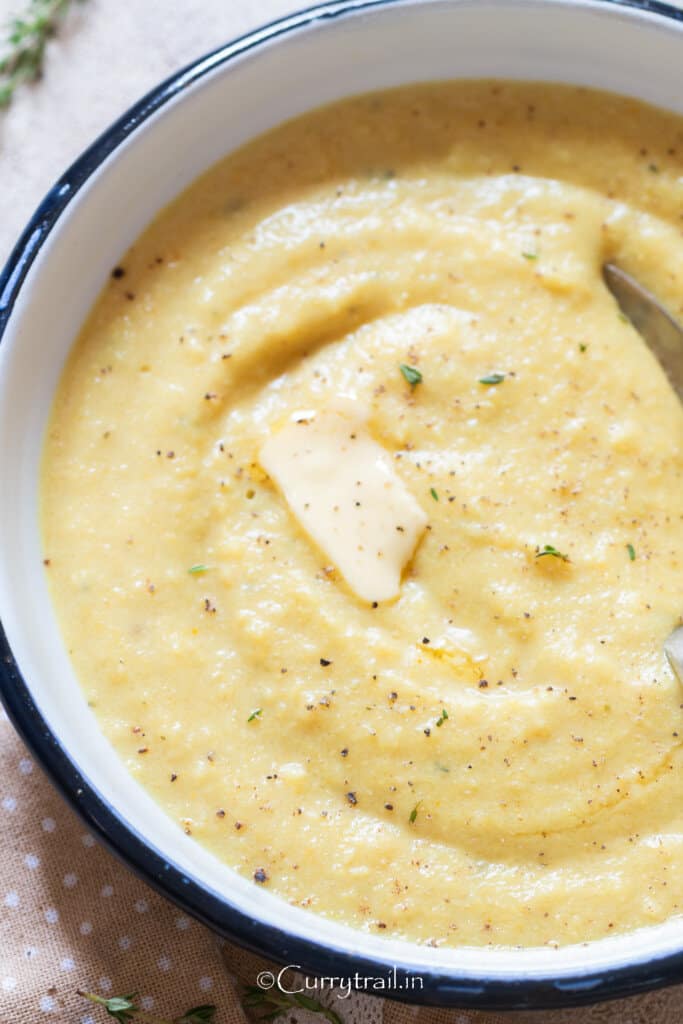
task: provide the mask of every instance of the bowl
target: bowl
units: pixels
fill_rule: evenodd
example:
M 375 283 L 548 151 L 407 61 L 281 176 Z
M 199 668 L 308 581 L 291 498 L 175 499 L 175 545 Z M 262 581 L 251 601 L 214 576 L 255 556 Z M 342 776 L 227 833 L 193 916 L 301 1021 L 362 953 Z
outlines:
M 295 964 L 311 974 L 361 979 L 360 985 L 388 996 L 409 1002 L 489 1008 L 560 1007 L 625 995 L 683 980 L 683 918 L 613 938 L 555 949 L 433 948 L 366 934 L 291 906 L 233 872 L 183 833 L 133 780 L 99 729 L 81 691 L 62 642 L 44 578 L 38 516 L 38 481 L 42 442 L 51 402 L 69 348 L 112 267 L 159 209 L 220 157 L 283 120 L 347 95 L 416 81 L 480 77 L 562 81 L 625 93 L 683 114 L 683 12 L 664 3 L 623 0 L 339 0 L 285 18 L 218 49 L 165 81 L 140 101 L 95 142 L 51 189 L 19 240 L 0 279 L 0 467 L 3 495 L 0 541 L 1 694 L 9 714 L 32 751 L 93 832 L 149 883 L 218 933 L 283 964 Z

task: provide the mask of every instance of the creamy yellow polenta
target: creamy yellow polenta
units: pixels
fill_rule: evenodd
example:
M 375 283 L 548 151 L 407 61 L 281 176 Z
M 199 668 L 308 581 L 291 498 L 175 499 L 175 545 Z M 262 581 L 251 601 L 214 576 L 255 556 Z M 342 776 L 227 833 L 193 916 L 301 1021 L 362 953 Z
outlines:
M 545 944 L 588 940 L 664 920 L 683 909 L 683 692 L 665 661 L 661 645 L 683 613 L 683 411 L 658 364 L 602 284 L 601 265 L 612 258 L 660 295 L 679 317 L 683 309 L 683 121 L 635 102 L 589 91 L 488 82 L 432 85 L 361 97 L 280 127 L 217 165 L 160 215 L 113 272 L 66 365 L 46 438 L 42 487 L 46 568 L 68 651 L 102 727 L 132 772 L 186 832 L 245 875 L 292 902 L 374 933 L 439 944 Z M 358 597 L 307 534 L 259 462 L 259 451 L 297 410 L 323 411 L 342 396 L 369 409 L 368 430 L 428 519 L 395 600 L 373 604 Z

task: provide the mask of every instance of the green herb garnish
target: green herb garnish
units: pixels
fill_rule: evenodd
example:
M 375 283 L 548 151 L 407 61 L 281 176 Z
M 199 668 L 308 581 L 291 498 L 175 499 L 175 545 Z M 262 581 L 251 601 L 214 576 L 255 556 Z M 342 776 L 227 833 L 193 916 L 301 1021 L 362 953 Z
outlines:
M 135 1001 L 137 997 L 136 994 L 120 997 L 116 996 L 107 999 L 92 993 L 87 993 L 80 991 L 77 994 L 96 1004 L 100 1005 L 106 1010 L 107 1014 L 122 1024 L 134 1019 L 138 1011 Z
M 213 1024 L 216 1012 L 216 1007 L 208 1003 L 188 1009 L 182 1014 L 169 1019 L 152 1016 L 137 1005 L 137 995 L 117 996 L 106 998 L 89 992 L 77 991 L 78 995 L 103 1008 L 108 1015 L 121 1024 L 128 1024 L 132 1021 L 138 1021 L 142 1024 Z
M 4 49 L 5 55 L 0 61 L 0 107 L 8 107 L 16 90 L 23 83 L 38 80 L 42 74 L 47 41 L 55 34 L 72 0 L 29 0 L 23 14 L 11 20 L 8 27 L 9 30 Z
M 632 543 L 628 543 L 626 546 L 628 553 L 629 558 L 632 562 L 636 560 L 636 552 L 634 547 Z
M 188 1010 L 172 1024 L 212 1024 L 216 1013 L 216 1007 L 212 1004 L 203 1004 Z
M 579 351 L 583 353 L 587 350 L 587 346 L 588 347 L 586 343 L 579 343 Z
M 439 497 L 437 492 L 435 488 L 433 487 L 431 488 L 430 489 L 430 493 L 432 497 L 435 501 L 439 501 Z
M 258 708 L 251 712 L 247 719 L 247 722 L 250 722 L 261 716 L 262 712 L 262 708 Z
M 569 562 L 571 558 L 566 554 L 561 552 L 552 545 L 546 544 L 543 548 L 537 551 L 535 557 L 539 558 L 547 556 L 558 558 L 565 562 Z
M 532 261 L 538 259 L 538 252 L 524 251 L 523 250 L 522 255 L 526 259 Z
M 268 989 L 262 989 L 256 986 L 245 986 L 242 995 L 242 1004 L 251 1018 L 257 1021 L 272 1021 L 284 1015 L 289 1011 L 301 1008 L 325 1017 L 330 1024 L 343 1024 L 341 1018 L 332 1010 L 322 1005 L 318 1000 L 299 992 L 286 993 L 274 986 Z
M 197 564 L 192 566 L 188 570 L 188 574 L 201 574 L 210 571 L 210 566 L 203 564 Z
M 446 709 L 442 709 L 440 716 L 435 724 L 437 728 L 440 728 L 443 724 L 449 717 Z
M 495 372 L 478 379 L 479 383 L 488 386 L 494 386 L 500 384 L 505 380 L 506 374 L 497 372 Z
M 414 807 L 411 812 L 409 816 L 409 823 L 414 824 L 417 818 L 419 809 L 423 801 L 419 801 Z
M 422 374 L 418 369 L 407 364 L 401 363 L 399 368 L 403 376 L 412 389 L 423 380 Z

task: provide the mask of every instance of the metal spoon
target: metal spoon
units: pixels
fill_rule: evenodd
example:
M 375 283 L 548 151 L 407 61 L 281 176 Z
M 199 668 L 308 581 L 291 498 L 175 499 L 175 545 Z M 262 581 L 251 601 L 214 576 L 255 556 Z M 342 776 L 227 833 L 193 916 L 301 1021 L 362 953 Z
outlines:
M 606 285 L 616 300 L 621 310 L 628 318 L 657 357 L 677 395 L 683 400 L 683 328 L 654 296 L 633 278 L 614 264 L 607 263 L 603 267 L 603 274 Z
M 668 312 L 651 293 L 616 265 L 608 263 L 603 266 L 603 277 L 608 288 L 617 301 L 620 308 L 656 355 L 677 395 L 683 400 L 683 328 Z M 664 643 L 664 652 L 677 679 L 683 686 L 683 624 L 674 630 Z

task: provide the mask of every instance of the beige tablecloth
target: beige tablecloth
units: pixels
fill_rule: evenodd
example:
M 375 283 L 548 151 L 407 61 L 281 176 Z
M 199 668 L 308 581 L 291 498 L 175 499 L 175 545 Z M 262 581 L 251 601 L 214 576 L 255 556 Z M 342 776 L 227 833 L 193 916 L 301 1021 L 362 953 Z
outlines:
M 234 948 L 220 949 L 214 936 L 150 890 L 103 850 L 59 797 L 0 712 L 0 1024 L 34 1024 L 51 1020 L 72 1024 L 94 1024 L 109 1017 L 75 993 L 80 988 L 105 996 L 137 991 L 139 1005 L 152 1014 L 171 1018 L 193 1005 L 210 1002 L 218 1005 L 217 1024 L 243 1024 L 244 1016 L 231 974 L 254 980 L 258 966 Z M 0 122 L 0 259 L 4 260 L 18 232 L 49 185 L 92 138 L 149 87 L 182 64 L 247 29 L 296 8 L 292 0 L 91 0 L 74 6 L 59 37 L 50 43 L 44 81 L 22 91 Z M 683 1020 L 683 988 L 586 1010 L 543 1013 L 532 1018 L 544 1024 L 602 1022 L 667 1024 Z M 349 1024 L 489 1024 L 502 1018 L 459 1011 L 421 1011 L 363 996 L 341 999 L 327 992 L 327 1002 Z M 28 0 L 0 0 L 0 22 L 23 9 Z M 529 1020 L 528 1013 L 505 1019 Z

